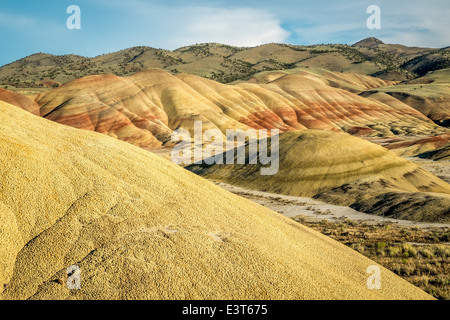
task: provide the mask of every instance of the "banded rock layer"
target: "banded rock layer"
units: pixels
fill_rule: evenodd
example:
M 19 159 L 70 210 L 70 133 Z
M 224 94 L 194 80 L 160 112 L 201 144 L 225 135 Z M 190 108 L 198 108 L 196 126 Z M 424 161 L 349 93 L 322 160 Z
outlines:
M 237 164 L 236 154 L 234 164 L 195 164 L 185 167 L 189 170 L 204 177 L 257 190 L 288 195 L 306 197 L 315 197 L 328 202 L 348 206 L 354 206 L 364 201 L 365 206 L 357 206 L 362 211 L 374 213 L 374 202 L 368 200 L 387 193 L 402 194 L 405 200 L 405 194 L 425 193 L 438 198 L 436 208 L 432 202 L 423 201 L 420 205 L 422 210 L 427 210 L 433 214 L 425 216 L 413 214 L 417 208 L 404 206 L 402 210 L 403 217 L 408 216 L 408 219 L 438 222 L 450 222 L 450 185 L 415 164 L 376 144 L 344 133 L 310 130 L 282 133 L 279 138 L 279 171 L 272 175 L 261 176 L 261 164 Z M 384 207 L 379 209 L 387 210 L 390 206 L 386 203 Z M 248 159 L 248 146 L 246 150 Z
M 40 107 L 39 106 L 35 101 L 28 97 L 24 95 L 8 90 L 0 88 L 0 101 L 3 101 L 25 110 L 33 114 L 38 115 L 39 115 L 39 111 Z
M 357 95 L 358 90 L 376 87 L 386 82 L 366 76 L 339 74 L 322 71 L 305 71 L 289 74 L 272 73 L 265 75 L 267 81 L 257 80 L 252 82 L 227 85 L 192 75 L 182 74 L 172 75 L 162 70 L 153 69 L 137 73 L 128 77 L 119 77 L 111 75 L 91 76 L 75 80 L 60 87 L 40 94 L 36 100 L 40 107 L 40 115 L 51 120 L 78 128 L 100 132 L 148 149 L 159 148 L 162 144 L 170 145 L 170 135 L 173 130 L 183 128 L 193 131 L 194 121 L 202 121 L 203 131 L 215 128 L 225 133 L 226 129 L 278 129 L 282 132 L 307 129 L 343 131 L 362 136 L 381 136 L 392 135 L 396 132 L 427 134 L 442 134 L 445 129 L 438 127 L 423 115 L 405 104 L 391 105 Z
M 381 267 L 382 286 L 380 290 L 368 290 L 366 269 L 375 263 L 344 245 L 261 206 L 232 194 L 156 155 L 131 145 L 94 132 L 77 130 L 36 117 L 0 101 L 0 126 L 1 132 L 0 179 L 0 298 L 5 299 L 431 299 L 429 295 L 387 270 Z M 81 271 L 81 290 L 69 290 L 67 286 L 67 267 L 77 265 Z

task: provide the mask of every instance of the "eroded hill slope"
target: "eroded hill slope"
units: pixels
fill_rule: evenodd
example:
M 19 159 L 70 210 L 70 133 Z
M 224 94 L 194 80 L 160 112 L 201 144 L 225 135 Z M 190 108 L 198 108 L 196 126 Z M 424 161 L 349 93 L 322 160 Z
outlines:
M 232 194 L 149 152 L 98 133 L 70 128 L 32 115 L 0 101 L 0 146 L 3 151 L 0 155 L 0 298 L 7 299 L 292 299 L 430 299 L 427 294 L 382 267 L 382 290 L 368 290 L 366 269 L 375 263 L 345 246 L 278 214 Z M 81 268 L 81 290 L 68 291 L 66 270 L 71 264 Z

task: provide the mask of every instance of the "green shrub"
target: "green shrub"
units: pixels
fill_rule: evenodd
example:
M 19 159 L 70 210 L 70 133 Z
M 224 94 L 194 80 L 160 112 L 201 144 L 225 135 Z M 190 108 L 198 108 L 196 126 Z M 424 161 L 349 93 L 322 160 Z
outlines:
M 421 248 L 419 251 L 420 254 L 424 257 L 429 259 L 434 258 L 434 252 L 431 250 L 427 248 Z
M 390 246 L 390 248 L 389 246 L 387 250 L 389 255 L 389 256 L 394 257 L 398 256 L 401 252 L 402 251 L 400 247 L 396 246 Z
M 403 244 L 402 247 L 404 257 L 415 257 L 417 255 L 417 251 L 412 245 L 408 244 Z

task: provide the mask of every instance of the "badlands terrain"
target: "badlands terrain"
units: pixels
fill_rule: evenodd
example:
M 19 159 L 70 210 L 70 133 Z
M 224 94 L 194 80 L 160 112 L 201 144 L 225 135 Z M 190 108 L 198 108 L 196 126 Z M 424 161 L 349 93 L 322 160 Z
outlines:
M 301 197 L 313 197 L 333 204 L 350 206 L 360 211 L 399 218 L 421 221 L 450 223 L 450 185 L 417 165 L 376 144 L 357 138 L 345 133 L 336 133 L 331 131 L 306 130 L 302 131 L 293 131 L 280 134 L 279 143 L 279 170 L 277 174 L 268 176 L 260 176 L 260 164 L 216 164 L 212 165 L 202 164 L 194 164 L 187 167 L 188 170 L 210 179 L 261 191 Z
M 366 270 L 374 262 L 345 246 L 274 212 L 230 193 L 162 158 L 132 145 L 95 132 L 78 130 L 42 119 L 1 101 L 0 108 L 2 154 L 0 159 L 2 171 L 0 207 L 1 211 L 0 297 L 6 299 L 291 299 L 429 299 L 429 295 L 382 267 L 383 287 L 379 290 L 369 290 L 366 285 L 367 275 Z M 68 290 L 66 267 L 76 264 L 82 269 L 82 290 Z
M 377 263 L 347 246 L 292 219 L 306 213 L 301 203 L 314 208 L 325 206 L 330 218 L 352 216 L 360 220 L 388 221 L 440 228 L 445 235 L 450 225 L 450 128 L 450 49 L 410 48 L 369 38 L 352 45 L 301 46 L 270 44 L 252 48 L 240 48 L 217 44 L 201 44 L 170 51 L 140 46 L 92 58 L 70 55 L 60 56 L 38 53 L 0 67 L 0 120 L 2 153 L 0 159 L 0 299 L 396 299 L 428 299 L 433 297 L 382 266 L 383 284 L 381 290 L 368 290 L 366 268 Z M 269 141 L 270 154 L 279 153 L 279 169 L 275 175 L 260 175 L 262 164 L 249 164 L 248 142 L 234 148 L 247 151 L 246 164 L 235 164 L 171 163 L 171 151 L 180 142 L 172 137 L 175 130 L 184 129 L 191 134 L 190 148 L 207 148 L 207 142 L 195 146 L 195 123 L 202 124 L 202 133 L 213 128 L 226 140 L 226 130 L 278 129 L 277 152 Z M 82 270 L 82 290 L 68 290 L 66 268 L 77 264 Z M 270 197 L 294 197 L 295 201 L 286 215 L 269 201 Z M 448 269 L 437 268 L 443 273 L 442 287 L 448 286 Z M 450 296 L 440 288 L 439 294 L 427 291 L 439 299 Z M 444 255 L 442 264 L 448 266 L 448 256 Z

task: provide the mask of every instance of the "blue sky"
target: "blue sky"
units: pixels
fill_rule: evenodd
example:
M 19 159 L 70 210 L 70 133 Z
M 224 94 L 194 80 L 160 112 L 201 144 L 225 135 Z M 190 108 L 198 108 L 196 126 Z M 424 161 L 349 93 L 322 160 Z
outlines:
M 169 49 L 175 49 L 185 45 L 207 42 L 216 42 L 241 46 L 251 46 L 272 42 L 297 44 L 342 43 L 350 44 L 369 36 L 377 37 L 387 43 L 399 43 L 412 46 L 444 47 L 450 45 L 450 1 L 446 0 L 389 0 L 312 1 L 296 0 L 246 0 L 242 1 L 200 0 L 183 1 L 179 0 L 41 0 L 0 0 L 0 66 L 36 52 L 59 54 L 73 53 L 88 56 L 94 56 L 140 45 Z M 69 16 L 66 12 L 69 5 L 78 5 L 81 10 L 81 30 L 69 30 L 65 24 Z M 381 30 L 369 30 L 365 23 L 370 15 L 365 12 L 369 5 L 378 5 L 381 10 Z

